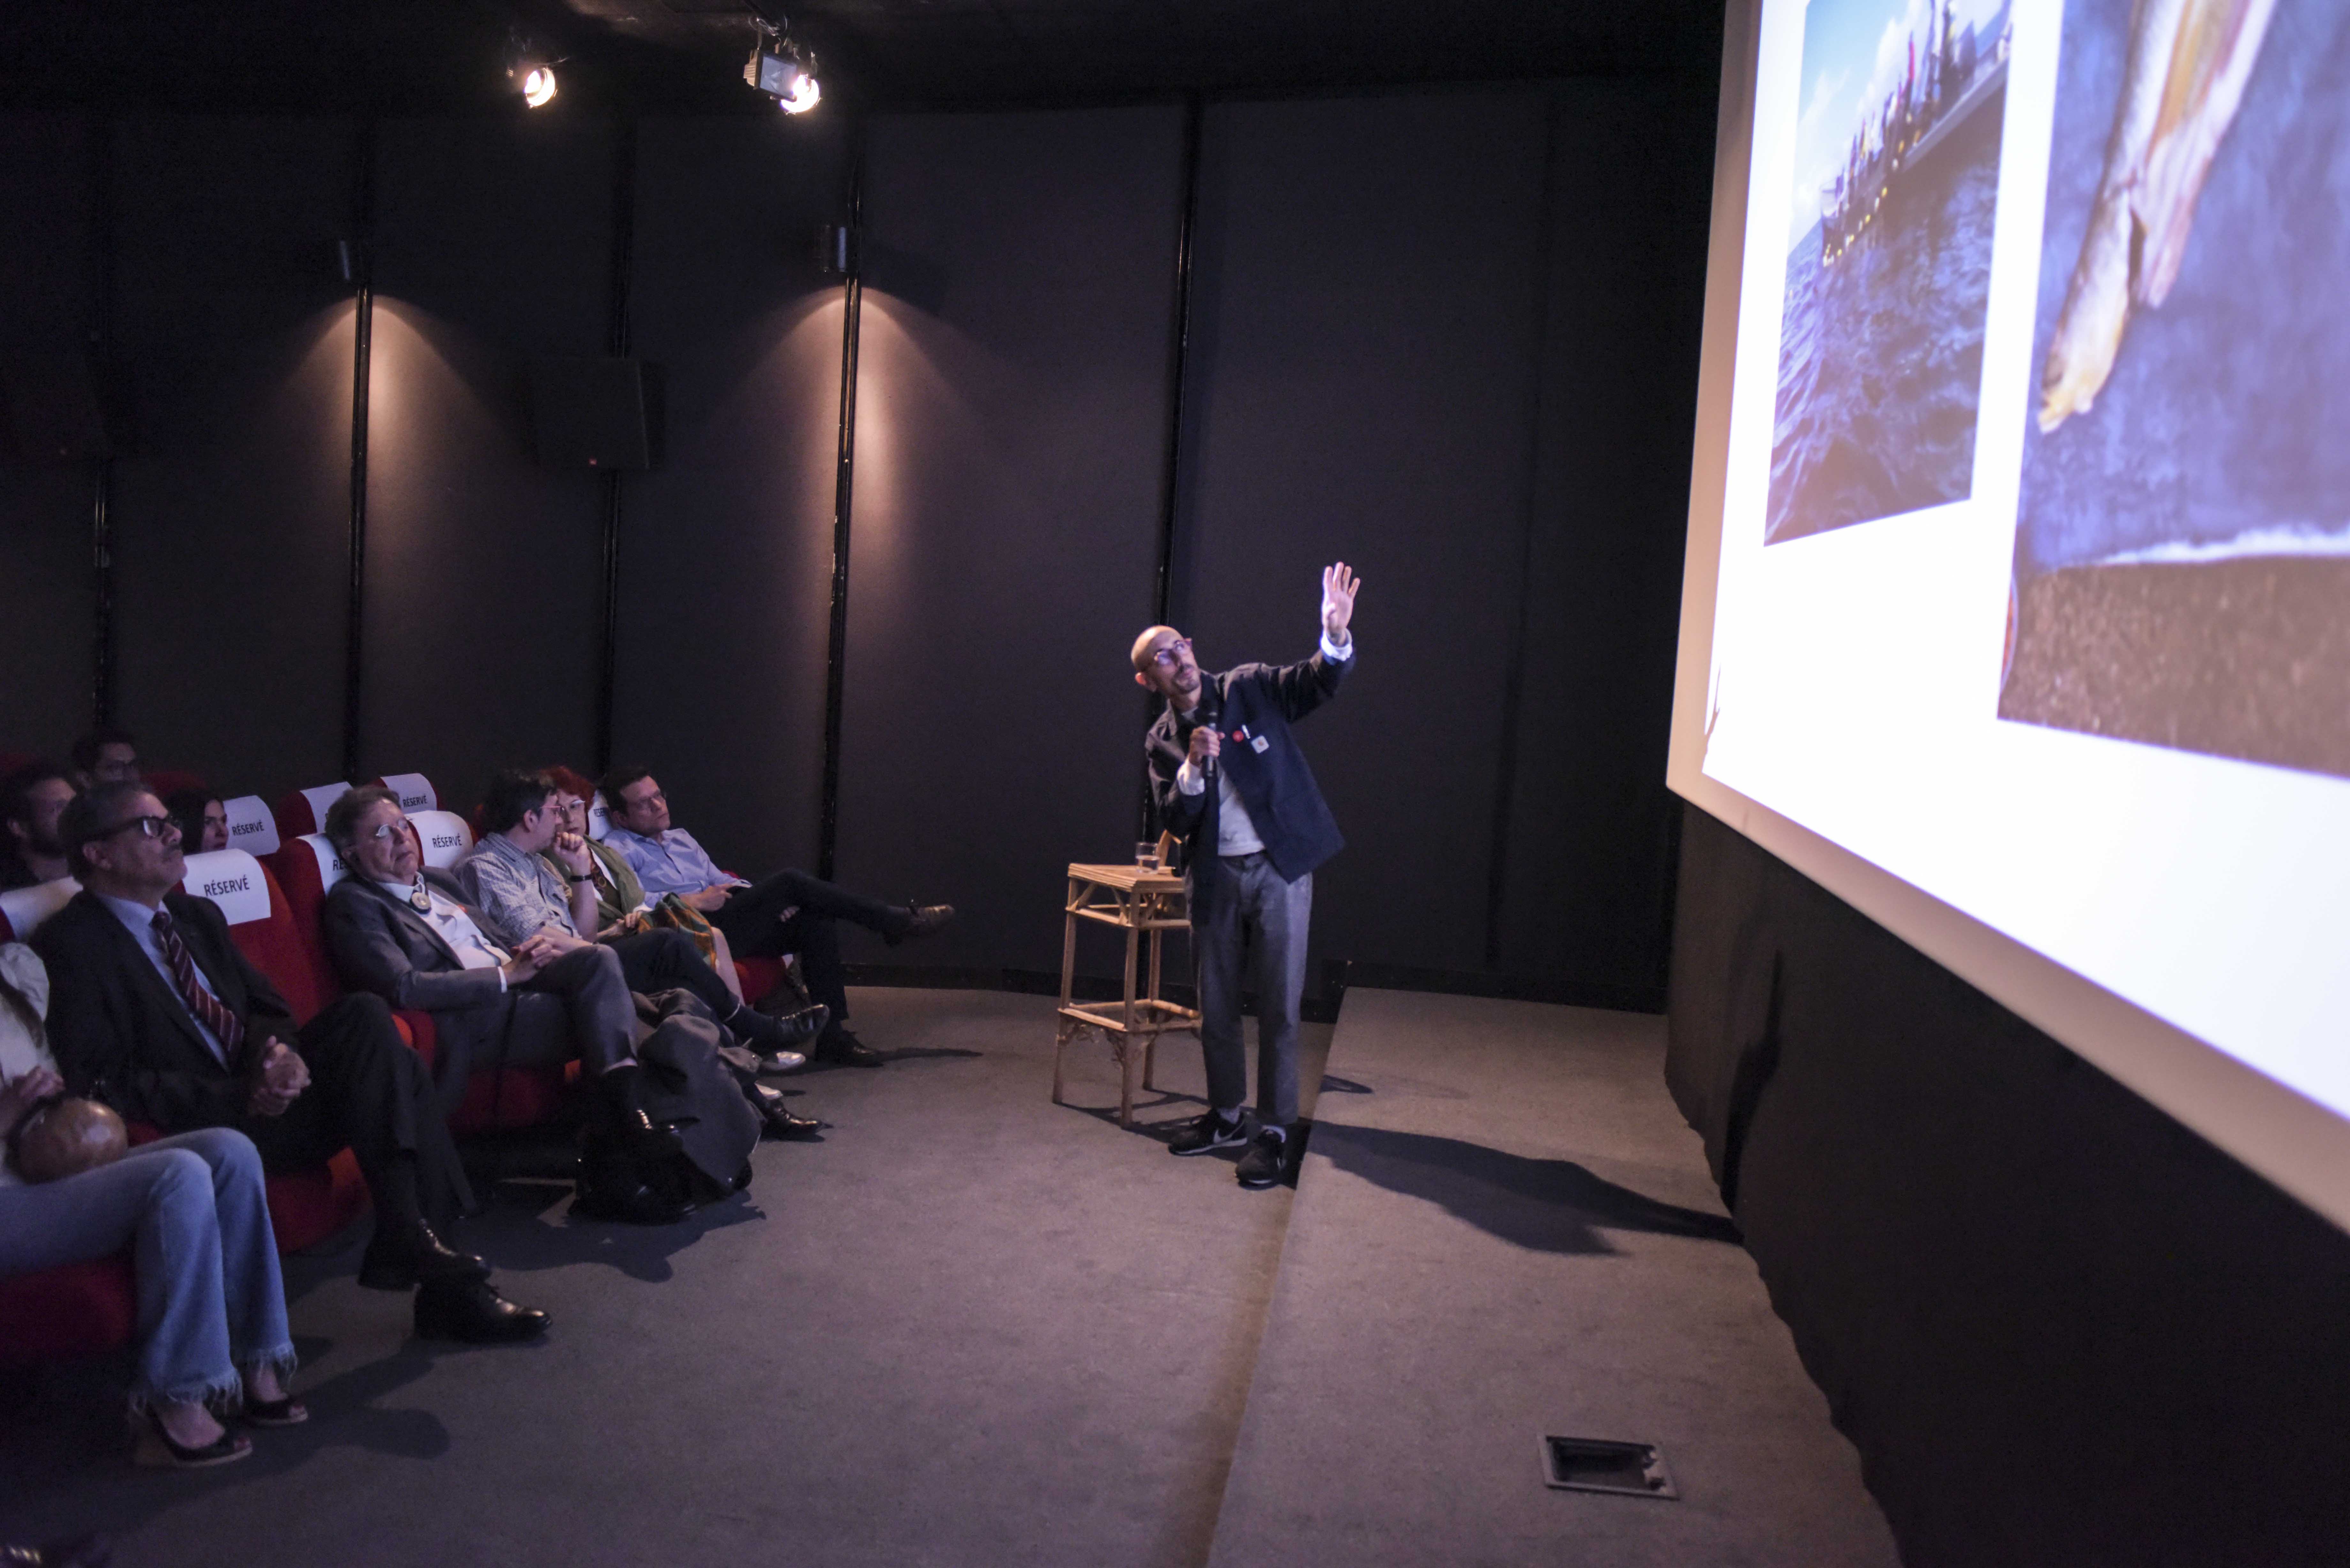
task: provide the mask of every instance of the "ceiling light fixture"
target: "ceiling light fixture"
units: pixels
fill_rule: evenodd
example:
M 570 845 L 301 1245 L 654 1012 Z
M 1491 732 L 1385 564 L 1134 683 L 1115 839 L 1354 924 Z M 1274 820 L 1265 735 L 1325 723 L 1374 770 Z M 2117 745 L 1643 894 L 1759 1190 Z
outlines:
M 544 52 L 532 47 L 517 29 L 510 34 L 506 57 L 506 77 L 510 88 L 519 93 L 528 108 L 541 109 L 556 98 L 559 87 L 554 67 L 561 61 L 548 57 Z
M 754 18 L 754 48 L 743 72 L 745 82 L 776 100 L 785 113 L 799 115 L 815 108 L 821 99 L 815 55 L 787 36 L 788 20 L 772 23 L 763 16 Z

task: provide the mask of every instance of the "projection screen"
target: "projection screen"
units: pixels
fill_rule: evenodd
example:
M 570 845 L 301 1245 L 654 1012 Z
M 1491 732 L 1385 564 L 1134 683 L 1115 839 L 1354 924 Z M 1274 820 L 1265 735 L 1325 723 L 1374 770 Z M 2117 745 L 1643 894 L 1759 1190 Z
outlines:
M 2328 1217 L 2350 1227 L 2350 7 L 2308 0 L 1730 0 L 1670 777 L 1674 787 Z

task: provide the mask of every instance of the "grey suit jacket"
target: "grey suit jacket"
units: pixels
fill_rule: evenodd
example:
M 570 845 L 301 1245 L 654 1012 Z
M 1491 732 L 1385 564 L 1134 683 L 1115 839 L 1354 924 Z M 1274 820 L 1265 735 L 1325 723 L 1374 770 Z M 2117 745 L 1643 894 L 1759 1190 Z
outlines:
M 519 995 L 505 991 L 494 969 L 467 969 L 431 924 L 405 902 L 372 882 L 355 877 L 339 881 L 328 894 L 324 918 L 328 951 L 347 988 L 379 995 L 393 1007 L 432 1012 L 439 1040 L 434 1074 L 445 1089 L 461 1085 L 468 1064 L 489 1058 L 492 1047 L 507 1028 Z M 431 888 L 463 906 L 463 890 L 447 872 L 428 867 L 422 874 Z M 486 934 L 491 930 L 485 916 L 468 906 L 468 914 Z

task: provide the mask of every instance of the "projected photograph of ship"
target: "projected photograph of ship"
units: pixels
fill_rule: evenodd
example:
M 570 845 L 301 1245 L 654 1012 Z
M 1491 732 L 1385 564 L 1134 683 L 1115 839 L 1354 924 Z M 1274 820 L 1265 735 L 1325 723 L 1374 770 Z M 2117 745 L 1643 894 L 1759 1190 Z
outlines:
M 2350 778 L 2350 6 L 2328 0 L 2070 0 L 2064 16 L 2015 549 L 2010 654 L 1999 709 L 2002 718 Z
M 1970 492 L 2011 35 L 2008 0 L 1811 0 L 1805 17 L 1802 85 L 1765 542 L 1774 544 L 1966 498 Z

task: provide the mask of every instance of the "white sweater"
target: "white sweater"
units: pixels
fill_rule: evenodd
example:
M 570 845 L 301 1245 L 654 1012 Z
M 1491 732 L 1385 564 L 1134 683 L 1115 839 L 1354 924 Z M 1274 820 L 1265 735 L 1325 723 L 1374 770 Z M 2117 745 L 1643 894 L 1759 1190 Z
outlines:
M 37 1023 L 30 1027 L 15 1007 L 0 1000 L 0 1080 L 12 1083 L 37 1067 L 57 1067 L 47 1043 L 45 1030 Z M 29 1002 L 36 1014 L 45 1019 L 49 997 L 49 984 L 45 967 L 34 950 L 21 943 L 0 944 L 0 974 Z M 22 1179 L 0 1158 L 0 1187 L 20 1185 Z

